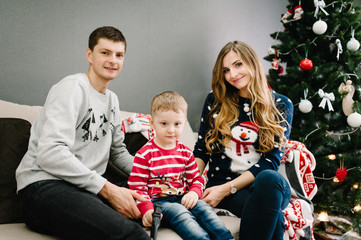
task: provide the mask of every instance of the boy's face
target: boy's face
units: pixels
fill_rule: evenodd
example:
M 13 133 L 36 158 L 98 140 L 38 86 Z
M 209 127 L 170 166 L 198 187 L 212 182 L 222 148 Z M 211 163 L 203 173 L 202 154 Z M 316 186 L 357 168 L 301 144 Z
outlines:
M 155 113 L 152 117 L 150 122 L 156 134 L 155 139 L 156 144 L 165 149 L 173 149 L 176 145 L 176 141 L 181 135 L 183 131 L 184 127 L 186 123 L 186 114 L 181 111 L 177 112 L 170 110 L 168 111 L 159 111 Z
M 108 81 L 113 79 L 118 76 L 122 69 L 124 61 L 125 49 L 125 44 L 122 42 L 117 42 L 104 38 L 100 38 L 92 51 L 88 47 L 87 52 L 87 59 L 90 64 L 90 70 L 95 74 L 98 79 Z

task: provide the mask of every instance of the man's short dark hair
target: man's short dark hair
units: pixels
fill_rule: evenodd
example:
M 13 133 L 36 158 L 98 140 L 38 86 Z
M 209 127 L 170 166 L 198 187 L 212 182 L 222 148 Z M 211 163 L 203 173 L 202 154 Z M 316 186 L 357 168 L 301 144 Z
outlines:
M 105 26 L 96 29 L 91 33 L 89 37 L 88 48 L 92 51 L 97 44 L 100 38 L 104 38 L 117 42 L 123 42 L 125 45 L 125 51 L 127 46 L 126 40 L 121 31 L 111 26 Z

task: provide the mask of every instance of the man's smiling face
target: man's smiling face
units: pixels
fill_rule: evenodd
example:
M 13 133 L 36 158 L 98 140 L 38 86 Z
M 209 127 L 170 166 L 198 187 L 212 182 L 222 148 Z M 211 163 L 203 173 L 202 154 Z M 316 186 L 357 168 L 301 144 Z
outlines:
M 121 71 L 123 66 L 124 61 L 125 49 L 125 44 L 122 42 L 117 42 L 104 38 L 100 38 L 97 45 L 96 44 L 92 52 L 89 48 L 87 51 L 87 58 L 90 65 L 90 70 L 93 71 L 96 76 L 99 80 L 103 80 L 108 81 L 113 79 L 117 77 Z

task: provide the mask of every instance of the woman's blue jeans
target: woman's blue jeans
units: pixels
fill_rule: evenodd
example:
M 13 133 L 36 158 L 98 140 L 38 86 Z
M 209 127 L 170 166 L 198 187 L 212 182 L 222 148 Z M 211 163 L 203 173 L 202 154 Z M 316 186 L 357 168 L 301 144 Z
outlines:
M 250 187 L 238 191 L 233 195 L 227 197 L 221 201 L 217 208 L 221 208 L 226 209 L 241 218 L 240 235 L 240 240 L 282 240 L 283 238 L 285 226 L 284 225 L 284 217 L 282 211 L 288 204 L 290 200 L 290 188 L 288 183 L 278 172 L 271 170 L 265 170 L 259 173 Z
M 113 240 L 128 239 L 141 240 L 150 239 L 139 224 L 124 217 L 111 208 L 105 200 L 96 195 L 76 187 L 66 182 L 57 180 L 47 180 L 34 183 L 28 186 L 19 192 L 19 196 L 22 209 L 26 224 L 35 231 L 58 236 L 63 239 L 70 239 L 79 240 L 86 239 Z
M 162 211 L 163 217 L 161 221 L 162 226 L 166 226 L 172 228 L 182 239 L 191 240 L 203 240 L 210 239 L 225 240 L 234 239 L 230 232 L 211 207 L 203 201 L 199 200 L 194 208 L 187 210 L 181 203 L 182 196 L 172 196 L 170 197 L 164 197 L 156 199 L 153 199 L 153 203 L 159 202 L 162 206 Z

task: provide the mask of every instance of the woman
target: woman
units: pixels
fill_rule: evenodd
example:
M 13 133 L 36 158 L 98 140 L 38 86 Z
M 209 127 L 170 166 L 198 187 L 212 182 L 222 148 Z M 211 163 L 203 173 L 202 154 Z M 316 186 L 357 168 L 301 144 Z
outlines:
M 204 104 L 197 142 L 195 146 L 194 153 L 196 160 L 201 172 L 203 172 L 207 163 L 209 168 L 207 172 L 208 181 L 206 189 L 201 198 L 213 207 L 226 209 L 241 218 L 240 239 L 257 239 L 261 240 L 272 239 L 283 239 L 284 225 L 284 219 L 282 211 L 290 201 L 290 187 L 284 178 L 277 172 L 283 152 L 288 140 L 293 114 L 293 105 L 288 98 L 269 89 L 267 79 L 260 61 L 253 49 L 245 43 L 238 41 L 234 41 L 225 45 L 219 54 L 213 70 L 212 83 L 213 91 L 208 94 Z

